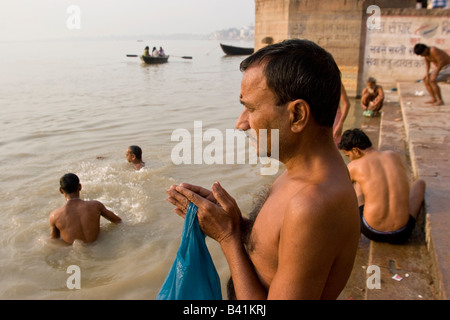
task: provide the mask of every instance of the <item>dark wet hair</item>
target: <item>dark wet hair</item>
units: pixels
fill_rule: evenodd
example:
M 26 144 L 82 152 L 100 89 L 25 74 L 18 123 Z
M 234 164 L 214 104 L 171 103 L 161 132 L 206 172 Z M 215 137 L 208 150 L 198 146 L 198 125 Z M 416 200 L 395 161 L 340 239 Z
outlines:
M 298 99 L 303 99 L 310 105 L 312 115 L 319 125 L 331 127 L 333 125 L 340 98 L 341 86 L 341 73 L 331 54 L 310 40 L 290 39 L 271 45 L 265 46 L 241 62 L 239 70 L 244 71 L 256 64 L 265 64 L 264 72 L 268 86 L 273 92 L 277 98 L 277 105 L 282 106 L 291 101 Z
M 68 173 L 66 174 L 60 178 L 60 186 L 64 192 L 68 194 L 76 192 L 78 188 L 80 182 L 78 176 L 72 173 Z
M 356 128 L 354 129 L 350 129 L 345 131 L 342 136 L 341 139 L 340 143 L 338 144 L 338 148 L 342 150 L 349 151 L 353 148 L 355 147 L 364 150 L 370 147 L 372 147 L 372 144 L 369 138 L 362 130 Z
M 135 155 L 137 159 L 141 160 L 142 158 L 142 150 L 139 146 L 135 145 L 131 145 L 130 147 L 129 145 L 129 148 L 131 152 L 131 153 Z
M 414 46 L 414 53 L 417 55 L 421 55 L 428 47 L 427 45 L 420 43 L 419 43 Z

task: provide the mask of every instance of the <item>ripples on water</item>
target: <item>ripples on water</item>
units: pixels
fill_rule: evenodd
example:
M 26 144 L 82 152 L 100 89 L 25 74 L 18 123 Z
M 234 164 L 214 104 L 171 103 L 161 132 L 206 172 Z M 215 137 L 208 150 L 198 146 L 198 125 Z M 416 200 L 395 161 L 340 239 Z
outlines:
M 0 298 L 5 299 L 155 299 L 178 249 L 183 220 L 172 212 L 173 207 L 166 201 L 165 191 L 174 183 L 189 182 L 207 187 L 217 180 L 236 198 L 244 213 L 250 212 L 254 196 L 260 188 L 270 183 L 275 177 L 260 175 L 258 165 L 173 165 L 170 156 L 175 143 L 170 140 L 173 129 L 184 128 L 193 133 L 193 121 L 202 121 L 204 128 L 232 129 L 242 107 L 238 102 L 241 76 L 239 64 L 243 57 L 223 57 L 218 43 L 209 41 L 140 41 L 105 41 L 46 42 L 38 43 L 0 43 L 0 89 L 0 122 L 2 133 L 0 141 L 1 212 Z M 81 194 L 83 198 L 100 200 L 123 219 L 123 224 L 114 225 L 102 219 L 100 238 L 93 244 L 75 242 L 72 247 L 49 239 L 48 214 L 54 209 L 64 204 L 64 198 L 59 192 L 59 178 L 66 172 L 78 173 L 83 188 Z M 138 58 L 127 58 L 125 54 L 140 54 L 145 46 L 162 45 L 168 54 L 193 57 L 192 61 L 171 56 L 168 65 L 142 66 Z M 125 160 L 125 149 L 132 144 L 141 145 L 147 169 L 135 172 Z M 217 244 L 206 239 L 224 287 L 229 273 L 227 264 Z M 81 290 L 68 290 L 66 268 L 75 264 L 81 269 Z

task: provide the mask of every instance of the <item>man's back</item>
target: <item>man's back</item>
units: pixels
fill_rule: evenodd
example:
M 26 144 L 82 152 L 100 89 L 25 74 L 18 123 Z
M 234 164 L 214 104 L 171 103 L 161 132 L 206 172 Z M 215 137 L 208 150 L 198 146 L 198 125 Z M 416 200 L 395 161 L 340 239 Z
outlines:
M 85 242 L 92 242 L 97 239 L 100 229 L 100 216 L 105 214 L 105 210 L 111 212 L 105 208 L 104 205 L 97 201 L 86 201 L 79 199 L 70 199 L 64 206 L 54 211 L 50 214 L 50 224 L 58 230 L 61 237 L 64 241 L 70 244 L 74 242 L 74 240 L 81 240 Z M 109 215 L 105 218 L 113 222 L 120 222 L 120 218 Z
M 379 151 L 372 149 L 361 158 L 350 162 L 348 167 L 353 181 L 355 181 L 359 184 L 364 195 L 364 217 L 368 224 L 375 229 L 381 231 L 391 231 L 396 230 L 404 226 L 408 222 L 409 216 L 409 185 L 408 178 L 399 156 L 394 151 Z
M 430 52 L 429 56 L 426 57 L 426 59 L 438 66 L 442 67 L 447 65 L 450 64 L 450 56 L 444 51 L 443 50 L 436 47 L 430 47 Z

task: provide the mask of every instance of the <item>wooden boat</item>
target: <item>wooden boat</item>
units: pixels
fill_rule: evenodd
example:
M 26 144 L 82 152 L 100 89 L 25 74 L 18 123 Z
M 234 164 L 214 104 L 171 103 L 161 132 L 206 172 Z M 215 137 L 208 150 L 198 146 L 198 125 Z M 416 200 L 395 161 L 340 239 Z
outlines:
M 249 48 L 239 47 L 235 46 L 227 45 L 220 43 L 220 45 L 225 54 L 230 55 L 250 55 L 254 52 L 254 48 Z
M 169 55 L 168 55 L 161 57 L 143 56 L 142 54 L 141 59 L 141 60 L 147 64 L 158 64 L 167 63 L 169 58 Z

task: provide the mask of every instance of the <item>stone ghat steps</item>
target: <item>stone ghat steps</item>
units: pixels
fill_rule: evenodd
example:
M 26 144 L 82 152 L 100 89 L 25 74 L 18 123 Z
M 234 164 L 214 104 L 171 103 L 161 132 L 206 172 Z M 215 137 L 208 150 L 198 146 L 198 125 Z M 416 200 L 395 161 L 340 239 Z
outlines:
M 431 272 L 435 280 L 435 287 L 438 299 L 450 299 L 450 238 L 449 234 L 450 226 L 450 211 L 448 200 L 450 193 L 450 167 L 449 163 L 450 147 L 450 83 L 440 83 L 441 94 L 446 105 L 442 106 L 432 106 L 423 102 L 430 100 L 422 83 L 409 83 L 403 82 L 398 84 L 400 100 L 404 122 L 407 143 L 411 156 L 411 163 L 414 174 L 426 181 L 425 206 L 425 235 L 428 251 L 431 257 Z M 424 91 L 424 96 L 417 95 Z
M 411 237 L 406 244 L 398 245 L 394 245 L 370 241 L 368 265 L 375 265 L 380 268 L 381 280 L 381 289 L 370 289 L 366 288 L 365 295 L 366 300 L 425 300 L 435 299 L 432 277 L 430 273 L 431 265 L 431 260 L 426 247 L 424 231 L 424 210 L 418 217 L 416 227 Z M 400 104 L 391 102 L 386 104 L 385 109 L 381 117 L 379 140 L 378 146 L 379 150 L 393 150 L 401 155 L 405 167 L 410 174 L 410 180 L 416 180 L 411 168 Z
M 426 222 L 428 214 L 427 203 L 433 200 L 428 197 L 430 191 L 426 190 L 425 207 L 419 215 L 414 231 L 409 241 L 401 245 L 392 245 L 384 243 L 377 243 L 369 240 L 362 235 L 352 273 L 346 287 L 338 299 L 345 300 L 430 300 L 441 298 L 436 289 L 441 287 L 440 280 L 436 275 L 437 266 L 433 258 L 434 252 L 427 249 L 426 232 Z M 417 171 L 412 168 L 418 165 L 414 155 L 410 159 L 410 142 L 406 131 L 410 128 L 406 123 L 412 116 L 405 120 L 402 105 L 410 106 L 411 102 L 402 97 L 400 91 L 398 98 L 396 92 L 386 94 L 386 101 L 380 118 L 363 119 L 361 127 L 380 150 L 390 149 L 400 153 L 412 181 L 418 176 Z M 422 103 L 423 96 L 418 103 Z

